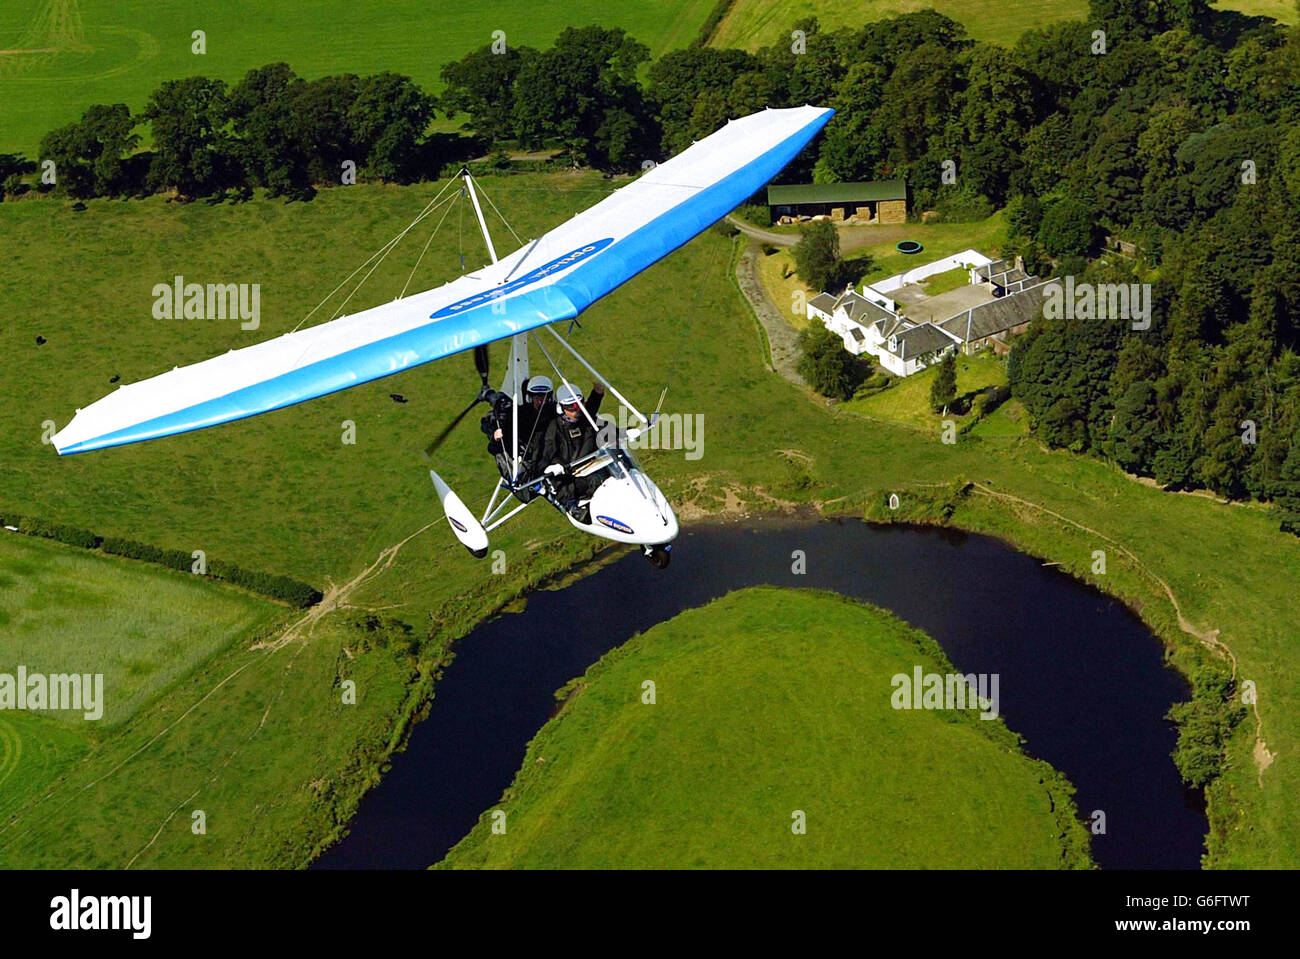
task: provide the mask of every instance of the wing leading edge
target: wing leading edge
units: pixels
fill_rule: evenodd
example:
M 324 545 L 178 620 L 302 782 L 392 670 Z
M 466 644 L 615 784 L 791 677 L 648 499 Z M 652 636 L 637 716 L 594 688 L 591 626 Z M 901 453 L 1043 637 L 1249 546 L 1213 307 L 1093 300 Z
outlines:
M 210 427 L 303 402 L 553 322 L 571 318 L 726 215 L 776 175 L 830 119 L 832 109 L 805 107 L 761 112 L 734 121 L 498 263 L 434 289 L 127 385 L 79 411 L 53 439 L 59 454 L 79 453 Z

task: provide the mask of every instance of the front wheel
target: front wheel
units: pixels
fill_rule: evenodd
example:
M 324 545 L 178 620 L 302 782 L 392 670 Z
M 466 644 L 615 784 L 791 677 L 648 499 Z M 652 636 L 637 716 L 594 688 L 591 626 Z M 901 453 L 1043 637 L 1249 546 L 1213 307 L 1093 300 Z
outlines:
M 649 563 L 656 569 L 663 569 L 667 568 L 670 562 L 671 556 L 669 549 L 663 546 L 654 546 L 646 549 L 644 554 Z

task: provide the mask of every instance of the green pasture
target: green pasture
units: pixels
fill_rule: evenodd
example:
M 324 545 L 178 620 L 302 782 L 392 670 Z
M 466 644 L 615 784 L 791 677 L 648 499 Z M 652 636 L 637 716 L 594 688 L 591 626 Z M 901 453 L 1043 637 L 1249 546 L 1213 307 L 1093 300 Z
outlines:
M 203 581 L 200 577 L 6 532 L 0 536 L 0 672 L 12 673 L 21 664 L 31 673 L 101 673 L 104 679 L 103 725 L 113 725 L 131 715 L 142 702 L 179 678 L 234 637 L 266 624 L 288 610 L 232 588 Z M 82 713 L 49 712 L 60 721 L 81 723 Z
M 564 707 L 533 739 L 514 782 L 494 810 L 506 813 L 506 832 L 494 833 L 490 814 L 448 855 L 444 865 L 463 868 L 979 868 L 1087 866 L 1087 836 L 1069 796 L 1071 789 L 1047 764 L 1026 757 L 1004 725 L 965 711 L 895 710 L 891 705 L 893 675 L 953 670 L 931 639 L 882 611 L 829 593 L 761 588 L 737 592 L 660 624 L 604 657 L 576 682 Z M 646 703 L 645 683 L 653 683 L 654 704 Z M 806 831 L 795 831 L 799 812 Z
M 714 0 L 562 0 L 538 0 L 524 5 L 508 0 L 481 0 L 470 5 L 440 0 L 386 0 L 382 3 L 356 3 L 345 0 L 300 0 L 281 4 L 234 0 L 217 4 L 186 0 L 7 0 L 0 9 L 0 152 L 22 151 L 33 157 L 43 134 L 74 119 L 90 104 L 122 102 L 139 111 L 160 82 L 200 73 L 234 82 L 251 68 L 283 60 L 307 79 L 335 73 L 367 74 L 388 71 L 409 75 L 430 92 L 439 91 L 441 66 L 493 41 L 494 31 L 503 31 L 506 43 L 544 48 L 567 26 L 623 27 L 658 55 L 694 40 Z M 191 52 L 196 29 L 206 34 L 206 54 Z
M 963 414 L 949 413 L 948 417 L 937 417 L 930 409 L 929 398 L 931 385 L 939 369 L 935 365 L 906 377 L 895 378 L 889 387 L 871 395 L 849 401 L 846 405 L 847 409 L 873 417 L 910 425 L 923 430 L 932 429 L 945 418 L 949 418 L 961 425 L 972 413 Z M 1006 384 L 1006 362 L 985 350 L 974 355 L 958 354 L 957 359 L 957 396 L 968 398 L 990 386 Z

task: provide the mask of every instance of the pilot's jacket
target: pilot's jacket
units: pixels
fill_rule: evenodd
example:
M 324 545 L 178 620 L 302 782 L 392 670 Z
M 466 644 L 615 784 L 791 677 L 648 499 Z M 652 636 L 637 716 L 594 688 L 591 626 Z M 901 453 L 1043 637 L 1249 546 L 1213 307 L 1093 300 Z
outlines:
M 555 405 L 553 401 L 543 403 L 539 410 L 526 395 L 518 410 L 518 421 L 521 465 L 520 477 L 535 475 L 538 470 L 538 463 L 548 425 L 555 417 Z M 500 393 L 492 412 L 482 418 L 481 429 L 489 437 L 488 452 L 495 456 L 509 456 L 513 450 L 512 439 L 512 403 L 508 395 Z M 502 440 L 492 440 L 492 435 L 498 427 L 502 430 Z
M 548 425 L 541 451 L 540 463 L 543 468 L 547 465 L 558 463 L 568 466 L 578 459 L 595 452 L 597 445 L 597 432 L 580 410 L 576 422 L 569 422 L 563 414 L 555 414 Z M 598 413 L 604 395 L 593 388 L 584 404 L 593 421 Z

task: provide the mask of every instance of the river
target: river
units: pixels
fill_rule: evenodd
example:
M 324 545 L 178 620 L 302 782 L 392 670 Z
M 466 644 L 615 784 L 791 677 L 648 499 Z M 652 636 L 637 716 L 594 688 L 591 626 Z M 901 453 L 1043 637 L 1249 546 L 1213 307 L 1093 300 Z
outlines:
M 318 859 L 314 868 L 423 868 L 438 861 L 501 796 L 524 757 L 526 745 L 555 710 L 554 691 L 636 633 L 733 590 L 761 584 L 828 589 L 881 606 L 934 637 L 961 673 L 999 673 L 1002 716 L 1025 739 L 1027 751 L 1063 772 L 1077 787 L 1076 801 L 1082 817 L 1104 811 L 1106 832 L 1092 837 L 1092 855 L 1103 869 L 1197 869 L 1208 827 L 1201 793 L 1184 788 L 1171 759 L 1176 731 L 1164 717 L 1171 704 L 1189 697 L 1187 682 L 1163 663 L 1161 643 L 1124 604 L 992 538 L 947 529 L 808 519 L 767 518 L 684 529 L 667 570 L 657 571 L 632 552 L 560 590 L 531 593 L 525 609 L 481 624 L 456 644 L 457 656 L 436 687 L 432 708 L 380 784 L 363 799 L 347 836 Z M 795 550 L 805 553 L 806 573 L 791 573 Z

